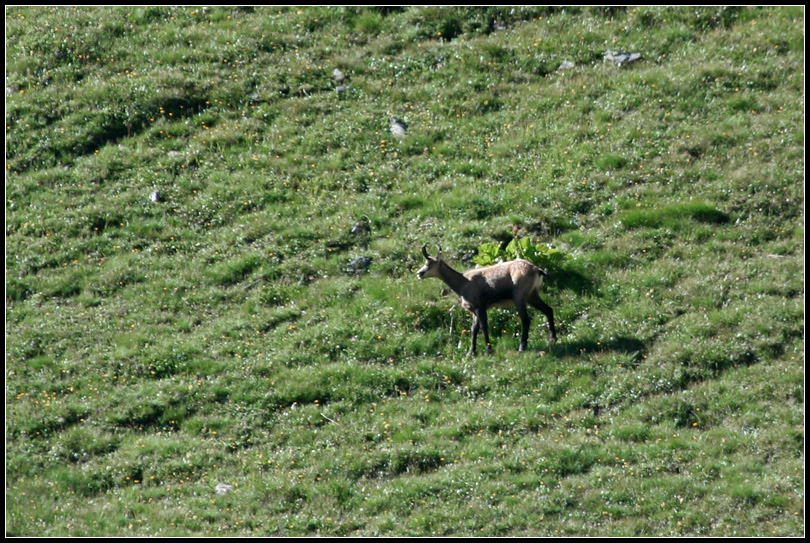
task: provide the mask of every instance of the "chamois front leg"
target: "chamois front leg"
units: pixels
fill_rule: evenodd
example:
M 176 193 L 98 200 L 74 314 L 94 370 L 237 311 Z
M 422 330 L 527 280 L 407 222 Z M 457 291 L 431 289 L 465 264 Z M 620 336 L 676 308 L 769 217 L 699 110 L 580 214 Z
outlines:
M 485 308 L 480 308 L 476 310 L 477 319 L 479 323 L 479 326 L 483 333 L 486 346 L 486 354 L 492 354 L 493 350 L 490 342 L 488 329 L 488 325 L 487 312 Z
M 476 314 L 472 313 L 471 341 L 471 345 L 468 351 L 466 356 L 469 357 L 474 356 L 476 349 L 477 336 L 480 330 L 480 326 L 478 318 Z

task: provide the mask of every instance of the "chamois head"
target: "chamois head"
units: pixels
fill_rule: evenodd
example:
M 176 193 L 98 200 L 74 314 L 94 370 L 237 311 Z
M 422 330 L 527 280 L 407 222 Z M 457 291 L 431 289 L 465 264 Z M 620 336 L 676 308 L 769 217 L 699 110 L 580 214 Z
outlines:
M 440 246 L 436 256 L 432 257 L 428 255 L 425 244 L 422 248 L 422 252 L 426 259 L 426 261 L 423 267 L 417 271 L 417 276 L 419 279 L 423 279 L 427 277 L 439 277 L 438 267 L 439 263 L 441 260 L 442 252 Z

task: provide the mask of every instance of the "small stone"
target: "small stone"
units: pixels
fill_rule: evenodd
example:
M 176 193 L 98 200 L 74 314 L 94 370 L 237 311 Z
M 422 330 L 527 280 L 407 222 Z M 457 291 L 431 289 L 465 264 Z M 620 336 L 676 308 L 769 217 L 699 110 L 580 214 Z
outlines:
M 216 494 L 221 495 L 227 494 L 227 493 L 231 492 L 233 488 L 232 485 L 224 483 L 220 483 L 216 485 L 215 490 Z

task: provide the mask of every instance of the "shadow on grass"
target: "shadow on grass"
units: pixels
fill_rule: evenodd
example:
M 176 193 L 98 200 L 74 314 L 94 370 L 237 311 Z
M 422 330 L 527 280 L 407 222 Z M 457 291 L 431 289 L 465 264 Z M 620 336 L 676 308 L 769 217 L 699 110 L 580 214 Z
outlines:
M 603 341 L 588 340 L 573 342 L 565 342 L 561 344 L 555 344 L 551 350 L 554 355 L 559 356 L 574 356 L 600 352 L 617 351 L 635 354 L 633 359 L 634 363 L 638 363 L 646 351 L 645 343 L 638 339 L 626 336 L 619 336 Z
M 581 295 L 593 295 L 598 293 L 596 280 L 582 272 L 578 267 L 578 263 L 569 262 L 565 262 L 549 266 L 546 270 L 548 275 L 546 279 L 549 287 L 564 290 L 569 290 Z

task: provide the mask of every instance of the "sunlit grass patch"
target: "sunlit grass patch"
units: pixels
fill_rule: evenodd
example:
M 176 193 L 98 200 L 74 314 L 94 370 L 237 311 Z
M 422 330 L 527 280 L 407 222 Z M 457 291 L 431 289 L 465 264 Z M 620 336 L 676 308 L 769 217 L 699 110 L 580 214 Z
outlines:
M 695 7 L 22 7 L 7 10 L 7 201 L 6 205 L 7 535 L 80 536 L 473 536 L 794 536 L 803 530 L 803 210 L 803 11 L 795 8 Z M 517 354 L 519 321 L 513 311 L 489 311 L 495 354 L 466 357 L 472 321 L 450 290 L 416 279 L 423 244 L 441 248 L 455 269 L 469 269 L 481 244 L 504 247 L 513 239 L 528 239 L 571 256 L 550 265 L 542 296 L 554 309 L 559 341 L 548 344 L 545 319 L 534 310 L 529 350 Z M 620 67 L 602 59 L 606 49 L 639 52 L 641 59 Z M 388 128 L 391 114 L 408 122 L 407 136 L 395 140 Z

